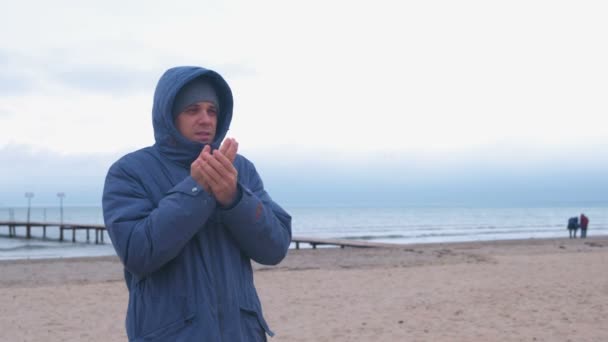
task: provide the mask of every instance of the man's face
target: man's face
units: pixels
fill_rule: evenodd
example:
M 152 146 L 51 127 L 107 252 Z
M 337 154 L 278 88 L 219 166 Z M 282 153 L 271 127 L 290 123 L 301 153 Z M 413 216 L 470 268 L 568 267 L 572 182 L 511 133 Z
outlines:
M 187 107 L 175 118 L 175 125 L 179 132 L 187 139 L 205 144 L 210 144 L 214 139 L 216 133 L 218 112 L 216 106 L 211 102 L 198 102 Z

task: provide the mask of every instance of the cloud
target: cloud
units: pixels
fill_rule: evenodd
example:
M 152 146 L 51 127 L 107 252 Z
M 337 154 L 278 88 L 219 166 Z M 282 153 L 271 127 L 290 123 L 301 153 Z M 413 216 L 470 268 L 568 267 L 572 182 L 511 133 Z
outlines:
M 240 140 L 244 154 L 253 156 L 269 186 L 292 199 L 321 193 L 323 198 L 358 198 L 358 192 L 385 198 L 437 198 L 476 193 L 550 193 L 565 184 L 573 189 L 587 176 L 589 187 L 598 184 L 597 194 L 605 189 L 598 173 L 606 170 L 608 147 L 604 122 L 608 48 L 599 42 L 608 22 L 603 17 L 607 4 L 554 4 L 547 2 L 478 5 L 474 0 L 455 4 L 407 3 L 404 11 L 391 2 L 357 3 L 312 1 L 296 5 L 276 2 L 201 3 L 188 1 L 180 4 L 146 3 L 146 16 L 137 16 L 142 7 L 136 2 L 118 6 L 115 0 L 92 6 L 67 1 L 43 3 L 25 0 L 0 13 L 0 99 L 0 145 L 19 143 L 61 152 L 80 153 L 116 151 L 153 144 L 150 110 L 155 83 L 165 69 L 175 65 L 205 65 L 219 71 L 228 78 L 235 95 L 235 114 L 230 134 Z M 86 157 L 71 165 L 63 153 L 29 153 L 22 149 L 21 154 L 70 175 L 70 167 L 86 175 Z M 27 167 L 21 174 L 37 178 Z M 25 184 L 11 172 L 15 184 Z M 27 162 L 12 158 L 11 165 Z
M 10 111 L 5 109 L 1 109 L 0 107 L 0 118 L 8 118 L 8 117 L 13 115 L 14 114 Z
M 20 68 L 10 65 L 8 56 L 4 51 L 0 50 L 0 72 L 0 96 L 3 97 L 28 93 L 35 87 L 29 75 L 22 72 Z
M 62 84 L 71 88 L 87 92 L 98 93 L 103 93 L 123 96 L 134 93 L 142 93 L 147 94 L 151 97 L 154 89 L 158 80 L 165 69 L 159 67 L 142 70 L 127 66 L 90 65 L 84 66 L 66 66 L 61 69 L 53 72 L 52 78 Z M 230 64 L 224 64 L 219 66 L 224 77 L 229 77 L 233 79 L 251 78 L 256 75 L 255 69 L 244 65 Z
M 572 203 L 606 203 L 608 160 L 605 156 L 589 154 L 567 154 L 562 157 L 539 160 L 533 164 L 528 161 L 494 160 L 461 155 L 446 159 L 424 159 L 419 156 L 400 154 L 367 156 L 355 159 L 313 153 L 306 155 L 299 153 L 289 155 L 275 152 L 272 156 L 259 152 L 247 155 L 254 163 L 270 195 L 284 206 L 322 206 L 349 205 L 362 206 L 445 205 L 561 205 Z M 7 166 L 0 169 L 0 206 L 23 204 L 25 191 L 35 192 L 35 205 L 55 204 L 57 192 L 67 192 L 66 203 L 73 205 L 100 205 L 105 175 L 110 165 L 127 151 L 110 154 L 87 154 L 67 155 L 25 145 L 7 145 L 0 148 L 0 165 Z
M 319 151 L 309 154 L 294 153 L 290 155 L 268 154 L 259 151 L 251 156 L 271 195 L 286 203 L 297 205 L 391 205 L 550 205 L 574 203 L 605 203 L 608 190 L 608 179 L 604 176 L 608 171 L 608 156 L 602 148 L 587 150 L 565 150 L 559 155 L 550 150 L 526 151 L 522 149 L 511 151 L 512 155 L 502 156 L 493 149 L 430 155 L 390 152 L 346 158 L 330 151 Z M 513 158 L 519 154 L 522 158 Z
M 59 70 L 52 72 L 51 78 L 55 81 L 68 87 L 86 92 L 101 93 L 116 95 L 123 95 L 136 92 L 149 92 L 153 89 L 160 75 L 155 71 L 141 71 L 126 67 L 114 66 L 88 65 L 90 66 L 66 66 Z
M 0 70 L 0 96 L 4 97 L 20 95 L 25 96 L 34 96 L 47 93 L 57 93 L 58 89 L 73 90 L 83 93 L 127 97 L 134 94 L 152 94 L 159 78 L 166 69 L 178 65 L 197 64 L 173 58 L 170 53 L 154 51 L 144 46 L 138 46 L 139 53 L 132 53 L 129 58 L 115 57 L 123 64 L 109 63 L 105 60 L 99 60 L 95 59 L 96 47 L 88 47 L 84 44 L 79 46 L 76 51 L 61 48 L 52 50 L 32 56 L 25 56 L 17 52 L 0 49 L 0 62 L 3 66 Z M 221 71 L 224 76 L 233 80 L 245 79 L 255 77 L 257 72 L 255 68 L 246 64 L 239 64 L 232 62 L 218 64 L 216 69 Z M 136 42 L 108 42 L 104 48 L 110 50 L 124 50 L 127 44 L 132 49 L 136 46 L 143 44 Z M 138 56 L 147 61 L 142 63 L 131 61 Z M 200 65 L 213 64 L 204 62 Z M 146 54 L 155 56 L 147 58 Z
M 56 203 L 56 192 L 67 192 L 66 202 L 74 205 L 99 204 L 105 174 L 112 161 L 116 159 L 116 155 L 63 155 L 47 150 L 24 145 L 7 145 L 0 148 L 0 173 L 0 187 L 2 191 L 0 195 L 0 206 L 12 203 L 21 203 L 24 192 L 34 192 L 36 197 L 36 203 Z
M 47 94 L 59 94 L 63 91 L 75 90 L 84 93 L 126 97 L 135 93 L 148 93 L 152 91 L 160 75 L 160 68 L 143 63 L 135 64 L 127 64 L 110 63 L 106 60 L 96 61 L 96 50 L 91 47 L 90 51 L 86 46 L 79 45 L 76 49 L 58 48 L 26 55 L 18 51 L 0 50 L 0 96 L 4 97 L 25 96 L 35 96 Z M 104 48 L 111 50 L 122 43 L 108 43 Z M 147 50 L 142 47 L 140 52 Z M 137 46 L 137 42 L 130 45 Z M 159 59 L 158 64 L 162 63 Z
M 19 94 L 28 93 L 32 89 L 31 85 L 28 81 L 14 75 L 0 74 L 0 93 L 2 96 Z

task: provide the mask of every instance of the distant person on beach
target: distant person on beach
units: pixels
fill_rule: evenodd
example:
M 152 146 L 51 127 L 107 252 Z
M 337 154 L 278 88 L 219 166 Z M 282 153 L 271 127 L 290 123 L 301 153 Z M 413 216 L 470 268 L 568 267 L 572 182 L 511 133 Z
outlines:
M 569 217 L 567 228 L 569 232 L 569 238 L 576 238 L 577 231 L 578 227 L 578 218 L 576 217 L 571 217 L 570 219 Z
M 155 144 L 123 156 L 111 166 L 106 177 L 103 198 L 104 220 L 114 247 L 124 266 L 124 275 L 129 294 L 125 328 L 130 341 L 266 341 L 266 334 L 273 335 L 263 316 L 261 304 L 254 286 L 251 260 L 266 265 L 276 265 L 286 256 L 291 240 L 291 218 L 267 193 L 253 163 L 237 153 L 238 143 L 232 138 L 225 138 L 233 116 L 233 99 L 231 89 L 222 76 L 214 71 L 198 67 L 175 67 L 162 74 L 155 91 L 152 114 Z
M 589 220 L 587 216 L 583 213 L 581 213 L 580 218 L 581 238 L 586 238 L 587 236 L 587 230 L 589 222 Z

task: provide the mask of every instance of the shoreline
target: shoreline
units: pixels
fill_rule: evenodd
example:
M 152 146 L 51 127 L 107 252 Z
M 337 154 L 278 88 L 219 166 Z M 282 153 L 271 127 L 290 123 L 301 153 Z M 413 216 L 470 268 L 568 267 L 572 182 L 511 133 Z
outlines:
M 537 238 L 502 240 L 490 240 L 459 242 L 400 244 L 386 248 L 380 247 L 363 248 L 326 246 L 315 249 L 311 248 L 289 249 L 288 254 L 282 262 L 274 266 L 266 266 L 252 262 L 254 271 L 277 271 L 326 268 L 331 269 L 339 268 L 400 267 L 404 265 L 428 265 L 439 261 L 456 263 L 464 262 L 478 254 L 486 255 L 541 254 L 579 252 L 597 247 L 608 247 L 608 236 L 593 236 L 585 239 L 553 238 Z M 8 259 L 0 259 L 0 288 L 8 283 L 26 286 L 43 286 L 47 283 L 58 284 L 65 282 L 89 283 L 101 281 L 124 281 L 122 266 L 117 255 L 104 255 L 100 256 L 90 256 Z
M 38 255 L 16 256 L 10 256 L 3 259 L 2 252 L 14 252 L 16 248 L 10 248 L 6 250 L 0 249 L 0 263 L 9 262 L 14 262 L 22 260 L 28 261 L 41 260 L 56 260 L 81 259 L 110 258 L 117 257 L 114 253 L 111 242 L 107 242 L 99 245 L 82 242 L 75 243 L 54 241 L 35 237 L 31 239 L 20 238 L 14 241 L 16 243 L 48 243 L 57 244 L 48 249 L 53 251 L 65 249 L 67 255 L 55 256 L 57 255 L 50 256 L 42 254 Z M 608 234 L 604 235 L 595 235 L 589 236 L 585 239 L 570 239 L 567 237 L 543 237 L 539 238 L 535 237 L 511 239 L 478 240 L 462 241 L 430 242 L 401 243 L 387 242 L 384 240 L 361 240 L 362 244 L 369 243 L 372 245 L 376 244 L 380 246 L 387 245 L 388 248 L 430 248 L 442 245 L 454 246 L 475 244 L 488 245 L 518 245 L 540 243 L 545 243 L 549 241 L 588 240 L 601 240 L 608 239 Z M 19 250 L 47 250 L 36 245 L 34 247 L 30 246 L 25 246 L 17 248 Z M 300 250 L 314 249 L 308 242 L 300 242 Z M 330 244 L 326 245 L 321 244 L 318 248 L 323 249 L 339 248 L 338 246 Z M 88 249 L 91 255 L 71 251 L 79 248 Z M 329 238 L 326 240 L 338 240 L 351 241 L 348 239 L 339 239 Z M 289 250 L 296 250 L 294 241 Z M 0 239 L 9 237 L 0 235 Z M 353 239 L 352 242 L 359 242 L 360 240 Z M 325 240 L 322 237 L 318 240 Z
M 254 265 L 254 278 L 268 323 L 276 335 L 271 341 L 396 341 L 403 340 L 426 341 L 603 341 L 608 340 L 608 301 L 608 276 L 605 271 L 608 263 L 608 236 L 593 236 L 586 239 L 528 239 L 400 245 L 396 248 L 345 248 L 291 249 L 283 262 L 276 266 Z M 0 261 L 0 297 L 4 299 L 0 311 L 0 327 L 6 340 L 36 341 L 40 340 L 93 341 L 125 341 L 124 322 L 128 293 L 124 284 L 122 266 L 117 256 Z

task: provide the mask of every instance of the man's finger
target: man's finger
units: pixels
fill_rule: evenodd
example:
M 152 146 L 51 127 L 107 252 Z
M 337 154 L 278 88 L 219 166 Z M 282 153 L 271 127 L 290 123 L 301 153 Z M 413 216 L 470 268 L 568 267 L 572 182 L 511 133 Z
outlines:
M 200 160 L 201 167 L 210 181 L 210 184 L 213 183 L 219 182 L 221 178 L 221 172 L 223 172 L 221 169 L 217 167 L 217 161 L 215 161 L 213 156 L 210 153 L 206 152 L 201 154 L 201 162 Z
M 191 165 L 191 175 L 199 185 L 203 186 L 206 192 L 210 192 L 210 187 L 207 179 L 208 177 L 202 167 L 203 163 L 201 159 L 196 159 Z
M 222 178 L 219 172 L 208 162 L 203 164 L 202 165 L 203 174 L 208 181 L 208 183 L 212 188 L 216 186 L 220 183 L 222 182 Z
M 219 149 L 222 153 L 226 154 L 226 153 L 230 146 L 233 142 L 233 139 L 229 138 L 227 138 L 222 144 Z
M 215 163 L 211 164 L 215 167 L 216 166 L 220 166 L 226 171 L 231 173 L 236 171 L 233 164 L 231 160 L 224 155 L 221 151 L 215 151 L 217 152 L 213 154 L 215 161 L 219 162 L 219 165 Z
M 215 173 L 221 177 L 223 177 L 228 174 L 236 174 L 237 172 L 233 164 L 217 149 L 213 155 L 207 154 L 203 155 L 203 161 L 202 161 L 205 166 L 210 166 L 215 172 Z
M 236 152 L 238 149 L 238 142 L 233 138 L 229 138 L 229 143 L 224 144 L 220 150 L 231 162 L 232 164 L 234 161 L 236 156 Z
M 232 142 L 230 146 L 228 146 L 228 148 L 226 152 L 224 154 L 231 162 L 232 163 L 234 162 L 238 149 L 238 142 L 234 139 L 232 139 Z
M 199 155 L 199 158 L 201 158 L 204 153 L 209 153 L 211 152 L 211 148 L 210 145 L 206 144 Z

